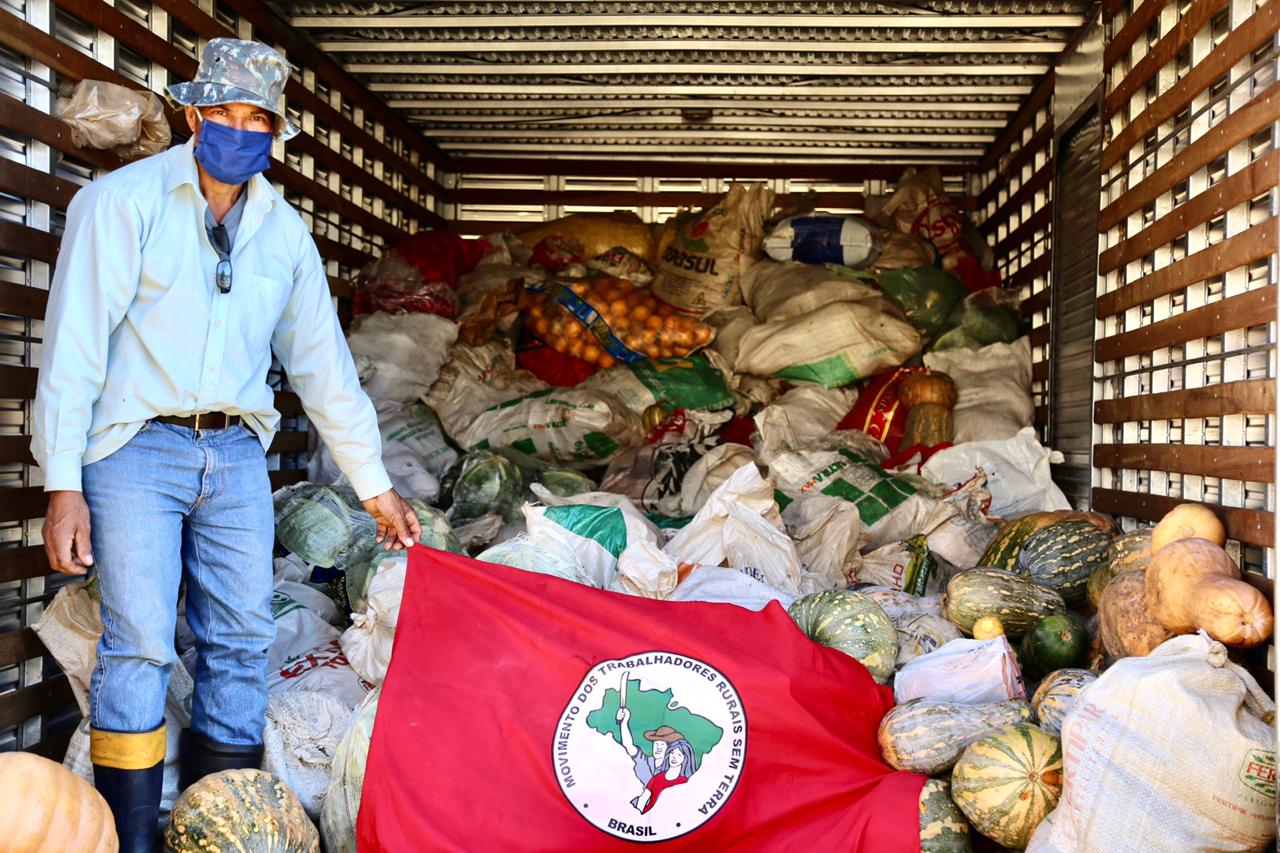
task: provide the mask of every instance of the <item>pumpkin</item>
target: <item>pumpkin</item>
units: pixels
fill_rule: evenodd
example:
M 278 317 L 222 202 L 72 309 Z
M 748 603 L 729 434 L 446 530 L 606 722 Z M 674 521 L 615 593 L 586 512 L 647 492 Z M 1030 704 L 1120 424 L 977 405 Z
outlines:
M 1103 564 L 1097 567 L 1090 576 L 1087 587 L 1088 600 L 1095 608 L 1099 605 L 1102 593 L 1109 582 L 1116 576 L 1131 571 L 1145 571 L 1149 564 L 1152 555 L 1150 547 L 1152 528 L 1145 527 L 1120 536 L 1112 541 Z
M 998 617 L 994 616 L 984 616 L 975 621 L 973 626 L 972 633 L 974 639 L 983 640 L 991 639 L 1005 634 L 1003 625 Z
M 1061 734 L 1062 722 L 1075 705 L 1082 692 L 1097 679 L 1097 675 L 1085 669 L 1073 668 L 1064 668 L 1051 673 L 1045 677 L 1033 695 L 1031 705 L 1033 711 L 1041 728 L 1057 736 Z
M 165 845 L 173 853 L 206 853 L 210 851 L 235 850 L 244 853 L 319 853 L 319 836 L 298 799 L 279 778 L 263 771 L 251 769 L 224 770 L 205 777 L 185 790 L 174 804 L 165 833 Z
M 1099 631 L 1104 648 L 1110 656 L 1117 659 L 1130 656 L 1145 656 L 1174 634 L 1164 628 L 1151 614 L 1147 604 L 1145 572 L 1135 571 L 1119 575 L 1108 584 L 1099 602 Z
M 978 619 L 987 616 L 997 616 L 1010 637 L 1019 637 L 1044 616 L 1066 612 L 1065 602 L 1060 594 L 1053 590 L 1041 587 L 1011 572 L 987 568 L 975 568 L 956 573 L 949 581 L 943 599 L 943 614 L 963 631 L 971 634 Z
M 895 666 L 899 669 L 914 658 L 927 654 L 955 639 L 961 639 L 963 635 L 956 626 L 941 616 L 924 613 L 919 613 L 893 620 L 897 637 L 898 649 Z
M 953 799 L 977 831 L 1006 847 L 1025 848 L 1037 826 L 1056 806 L 1061 795 L 1063 782 L 1063 766 L 1061 744 L 1057 737 L 1030 723 L 1019 723 L 1007 727 L 969 745 L 954 766 L 951 777 Z
M 898 650 L 895 627 L 881 606 L 866 595 L 848 590 L 828 590 L 796 599 L 788 609 L 788 613 L 803 632 L 817 643 L 834 648 L 860 661 L 878 683 L 885 683 L 893 672 Z
M 1039 678 L 1053 671 L 1077 666 L 1085 660 L 1089 651 L 1090 641 L 1085 624 L 1072 613 L 1050 615 L 1040 620 L 1024 635 L 1019 651 L 1019 661 L 1024 673 L 1032 678 Z
M 1109 537 L 1088 521 L 1073 519 L 1053 523 L 1028 537 L 1019 553 L 1017 571 L 1037 584 L 1058 591 L 1069 605 L 1085 602 L 1089 577 L 1096 568 L 1104 564 L 1110 541 Z
M 1196 618 L 1197 604 L 1194 588 L 1203 578 L 1218 575 L 1237 580 L 1241 578 L 1240 570 L 1219 544 L 1200 538 L 1180 538 L 1156 550 L 1145 575 L 1147 602 L 1150 612 L 1161 625 L 1176 633 L 1189 633 L 1197 630 Z
M 919 799 L 920 819 L 920 841 L 921 853 L 972 853 L 969 823 L 951 798 L 949 783 L 943 780 L 929 779 L 923 785 Z
M 1260 645 L 1271 636 L 1275 624 L 1271 605 L 1262 592 L 1243 580 L 1237 581 L 1225 576 L 1203 578 L 1193 589 L 1196 627 L 1218 641 L 1229 646 L 1250 647 Z
M 958 393 L 954 382 L 947 374 L 939 372 L 912 373 L 903 379 L 898 390 L 899 401 L 908 409 L 904 426 L 904 436 L 900 446 L 906 448 L 921 445 L 931 447 L 953 441 L 955 436 L 952 410 L 958 398 Z
M 346 733 L 336 749 L 331 771 L 331 781 L 321 810 L 320 831 L 327 853 L 356 853 L 356 821 L 360 804 L 368 753 L 378 706 L 381 685 L 370 692 L 356 711 Z
M 1194 503 L 1180 504 L 1164 516 L 1152 531 L 1151 548 L 1153 554 L 1172 542 L 1182 539 L 1191 538 L 1205 539 L 1222 547 L 1226 541 L 1226 535 L 1223 523 L 1206 505 Z
M 4 833 L 3 850 L 25 853 L 116 853 L 119 849 L 114 820 L 106 802 L 92 785 L 60 764 L 28 752 L 10 751 L 0 753 L 0 824 Z
M 882 718 L 877 737 L 885 762 L 897 769 L 933 775 L 950 769 L 968 745 L 1006 726 L 1021 722 L 1029 722 L 1033 716 L 1031 706 L 1021 699 L 981 704 L 972 704 L 938 700 L 918 699 L 894 707 Z

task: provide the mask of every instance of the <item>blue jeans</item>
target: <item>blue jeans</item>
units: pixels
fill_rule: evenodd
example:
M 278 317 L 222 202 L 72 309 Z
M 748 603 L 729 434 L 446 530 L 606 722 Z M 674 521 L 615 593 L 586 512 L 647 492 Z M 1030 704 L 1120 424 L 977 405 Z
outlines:
M 176 660 L 175 633 L 180 582 L 187 580 L 186 617 L 197 640 L 197 662 L 193 677 L 192 729 L 221 744 L 260 745 L 267 703 L 267 654 L 276 632 L 270 609 L 273 575 L 274 515 L 264 452 L 256 436 L 244 426 L 202 431 L 150 421 L 130 442 L 110 456 L 83 468 L 83 491 L 90 511 L 92 544 L 101 594 L 102 635 L 90 687 L 90 722 L 94 729 L 122 732 L 148 732 L 162 723 L 170 671 Z

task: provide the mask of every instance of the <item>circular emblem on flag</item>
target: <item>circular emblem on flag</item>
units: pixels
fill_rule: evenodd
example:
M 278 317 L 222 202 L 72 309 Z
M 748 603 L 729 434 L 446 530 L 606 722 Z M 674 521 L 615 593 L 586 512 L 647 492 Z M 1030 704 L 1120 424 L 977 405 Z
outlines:
M 588 671 L 568 701 L 556 727 L 552 748 L 552 761 L 557 782 L 571 806 L 595 828 L 619 838 L 642 842 L 660 842 L 690 833 L 715 816 L 733 796 L 747 758 L 747 722 L 741 698 L 727 676 L 706 662 L 671 652 L 653 651 L 598 663 Z

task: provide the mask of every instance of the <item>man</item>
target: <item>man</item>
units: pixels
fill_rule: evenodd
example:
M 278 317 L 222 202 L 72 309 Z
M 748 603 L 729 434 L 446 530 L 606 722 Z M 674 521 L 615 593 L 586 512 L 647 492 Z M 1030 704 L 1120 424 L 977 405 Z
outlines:
M 275 632 L 270 610 L 274 524 L 265 453 L 280 420 L 266 379 L 274 351 L 329 449 L 377 524 L 378 540 L 389 547 L 408 547 L 421 533 L 416 516 L 392 488 L 383 466 L 375 410 L 361 388 L 331 302 L 322 262 L 304 221 L 263 178 L 274 138 L 288 139 L 299 131 L 279 106 L 290 66 L 275 50 L 253 42 L 216 38 L 206 46 L 195 81 L 169 86 L 169 97 L 183 106 L 194 136 L 188 144 L 120 169 L 82 189 L 72 201 L 50 297 L 34 416 L 33 453 L 43 469 L 50 503 L 42 534 L 52 569 L 73 575 L 97 568 L 104 629 L 90 686 L 91 751 L 96 785 L 115 815 L 122 851 L 154 850 L 165 753 L 164 704 L 172 664 L 179 584 L 186 579 L 186 615 L 197 641 L 192 723 L 181 739 L 181 786 L 222 769 L 259 766 L 267 696 L 265 662 Z

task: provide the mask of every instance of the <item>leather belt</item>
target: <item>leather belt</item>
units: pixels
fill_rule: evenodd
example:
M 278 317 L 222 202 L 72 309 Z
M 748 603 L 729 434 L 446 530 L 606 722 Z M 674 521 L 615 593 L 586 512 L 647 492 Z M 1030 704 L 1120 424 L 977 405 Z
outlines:
M 242 420 L 241 416 L 228 414 L 221 412 L 212 412 L 208 413 L 201 413 L 190 416 L 167 416 L 154 418 L 156 422 L 186 427 L 196 430 L 221 430 L 241 424 Z

